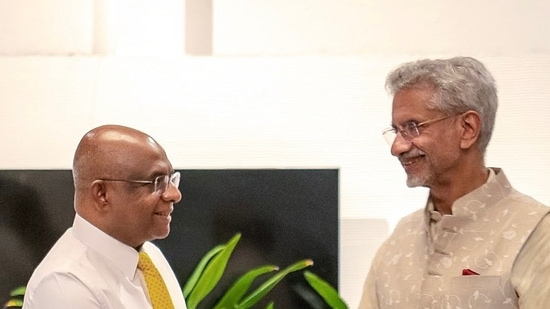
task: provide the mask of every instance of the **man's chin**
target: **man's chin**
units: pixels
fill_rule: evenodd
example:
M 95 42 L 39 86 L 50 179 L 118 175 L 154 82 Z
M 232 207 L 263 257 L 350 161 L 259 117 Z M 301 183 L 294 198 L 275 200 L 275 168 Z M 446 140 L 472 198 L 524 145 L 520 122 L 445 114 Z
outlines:
M 411 188 L 418 187 L 424 187 L 426 186 L 426 182 L 425 179 L 417 177 L 408 177 L 406 182 L 407 186 Z
M 159 232 L 155 233 L 154 238 L 155 239 L 166 239 L 164 238 L 168 237 L 169 233 L 170 233 L 170 229 L 168 228 L 169 229 Z

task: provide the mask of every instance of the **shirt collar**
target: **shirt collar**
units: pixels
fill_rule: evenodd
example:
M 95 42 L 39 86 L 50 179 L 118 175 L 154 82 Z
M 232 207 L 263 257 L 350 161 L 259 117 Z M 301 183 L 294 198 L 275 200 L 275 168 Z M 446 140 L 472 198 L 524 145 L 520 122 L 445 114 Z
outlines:
M 478 213 L 476 209 L 484 207 L 493 201 L 501 199 L 502 197 L 510 192 L 511 186 L 502 169 L 498 168 L 489 168 L 489 176 L 485 184 L 455 201 L 452 206 L 453 216 L 463 216 L 470 217 L 473 219 L 478 219 L 473 217 Z M 429 221 L 434 222 L 440 221 L 442 217 L 441 213 L 435 210 L 434 205 L 430 199 L 428 199 L 426 207 L 426 213 Z M 471 203 L 474 199 L 477 203 Z
M 129 278 L 131 279 L 135 276 L 139 255 L 135 249 L 117 240 L 96 227 L 77 214 L 75 217 L 73 225 L 73 230 L 77 238 L 90 248 L 98 253 L 114 264 L 118 268 Z

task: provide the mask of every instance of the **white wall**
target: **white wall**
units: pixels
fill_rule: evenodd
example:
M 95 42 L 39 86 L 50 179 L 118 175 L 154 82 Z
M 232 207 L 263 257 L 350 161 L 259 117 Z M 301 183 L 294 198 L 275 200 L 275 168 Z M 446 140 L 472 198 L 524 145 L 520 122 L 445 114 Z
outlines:
M 73 152 L 80 137 L 92 127 L 106 123 L 118 123 L 133 126 L 149 133 L 164 145 L 176 168 L 224 168 L 291 167 L 310 168 L 327 167 L 340 169 L 340 213 L 341 217 L 340 290 L 352 309 L 357 306 L 364 278 L 374 252 L 398 218 L 423 205 L 427 191 L 406 188 L 404 173 L 381 136 L 381 129 L 390 123 L 390 100 L 383 88 L 386 73 L 401 62 L 421 58 L 464 54 L 478 57 L 492 70 L 499 85 L 500 105 L 494 137 L 487 155 L 487 165 L 504 167 L 512 183 L 519 189 L 550 205 L 550 166 L 546 161 L 550 148 L 544 124 L 550 114 L 550 89 L 550 41 L 544 33 L 550 10 L 550 4 L 543 0 L 508 3 L 497 1 L 415 1 L 321 0 L 213 1 L 212 56 L 193 57 L 180 54 L 181 44 L 169 44 L 173 39 L 183 43 L 182 31 L 174 29 L 183 4 L 172 0 L 173 10 L 152 10 L 153 2 L 147 0 L 135 1 L 130 8 L 109 9 L 109 2 L 86 0 L 0 0 L 0 165 L 2 169 L 33 168 L 70 168 Z M 121 23 L 128 32 L 128 23 L 145 21 L 155 28 L 141 41 L 137 35 L 122 36 Z M 171 21 L 154 23 L 148 13 Z M 112 21 L 132 15 L 126 21 L 115 25 Z M 151 43 L 154 32 L 164 37 Z

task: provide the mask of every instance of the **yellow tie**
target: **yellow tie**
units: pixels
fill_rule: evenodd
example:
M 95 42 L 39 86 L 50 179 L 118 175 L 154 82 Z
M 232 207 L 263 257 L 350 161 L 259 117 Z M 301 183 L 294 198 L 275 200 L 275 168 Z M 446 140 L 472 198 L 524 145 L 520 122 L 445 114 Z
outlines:
M 160 274 L 149 257 L 146 252 L 140 252 L 139 255 L 138 267 L 142 272 L 144 276 L 151 301 L 154 309 L 174 309 L 173 304 L 166 286 Z

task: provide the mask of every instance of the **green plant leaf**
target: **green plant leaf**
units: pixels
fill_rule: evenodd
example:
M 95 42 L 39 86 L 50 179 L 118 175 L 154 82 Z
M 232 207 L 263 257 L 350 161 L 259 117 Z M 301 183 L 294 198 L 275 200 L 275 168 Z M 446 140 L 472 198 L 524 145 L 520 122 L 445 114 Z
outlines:
M 241 235 L 239 232 L 231 238 L 224 248 L 209 261 L 190 294 L 187 300 L 187 305 L 188 309 L 195 309 L 200 302 L 209 294 L 219 281 L 223 274 L 227 265 L 227 263 L 235 247 L 240 239 Z
M 294 272 L 313 265 L 313 261 L 309 259 L 305 259 L 307 260 L 302 260 L 295 263 L 282 270 L 273 276 L 265 282 L 253 292 L 247 296 L 244 300 L 235 307 L 237 309 L 246 309 L 250 308 L 254 305 L 259 301 L 281 281 L 284 277 L 290 273 Z
M 23 306 L 23 301 L 19 299 L 10 299 L 5 305 L 4 303 L 4 308 L 21 307 Z
M 193 272 L 186 282 L 182 290 L 184 297 L 187 298 L 195 286 L 199 278 L 203 272 L 206 266 L 211 259 L 222 250 L 225 248 L 225 245 L 218 245 L 207 252 L 199 262 L 195 268 Z
M 348 306 L 340 296 L 336 289 L 327 282 L 316 275 L 309 271 L 304 271 L 304 276 L 310 285 L 325 301 L 332 309 L 348 309 Z
M 26 290 L 26 286 L 21 286 L 15 289 L 10 292 L 10 296 L 14 297 L 15 296 L 24 296 Z
M 267 307 L 266 305 L 266 309 L 274 309 L 274 302 L 270 302 L 268 305 Z
M 218 309 L 233 308 L 242 298 L 248 290 L 255 279 L 259 276 L 269 272 L 275 271 L 279 269 L 276 265 L 266 265 L 251 270 L 246 273 L 239 278 L 227 291 L 213 309 Z

